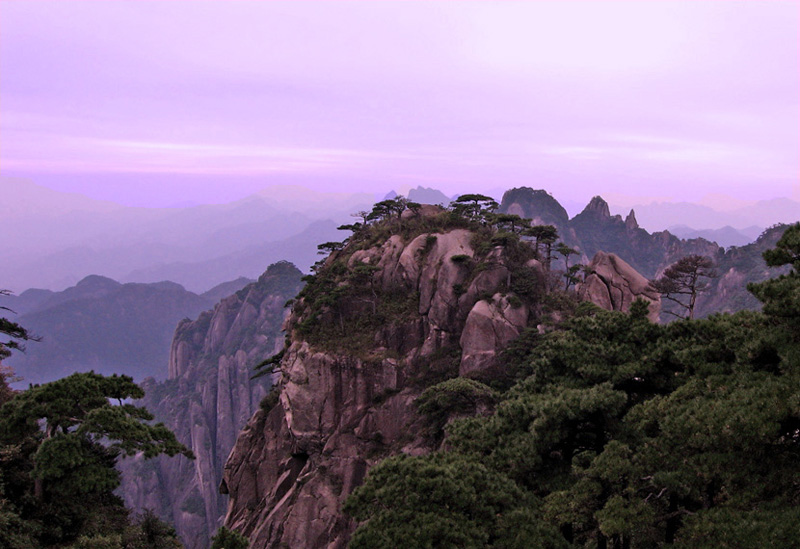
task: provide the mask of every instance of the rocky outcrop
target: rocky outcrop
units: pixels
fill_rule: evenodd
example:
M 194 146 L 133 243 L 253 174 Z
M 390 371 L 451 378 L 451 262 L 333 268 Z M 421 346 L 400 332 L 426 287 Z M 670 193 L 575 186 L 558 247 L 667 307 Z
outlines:
M 628 215 L 625 219 L 624 223 L 627 230 L 633 231 L 639 228 L 639 226 L 635 216 L 635 213 L 633 209 L 631 209 Z
M 523 304 L 512 304 L 508 298 L 496 293 L 491 300 L 481 300 L 474 306 L 470 312 L 460 339 L 462 350 L 462 357 L 459 370 L 460 376 L 469 376 L 489 370 L 494 365 L 498 348 L 502 349 L 510 342 L 518 337 L 522 330 L 526 328 L 529 315 L 528 307 Z
M 649 281 L 637 272 L 627 263 L 614 254 L 598 252 L 588 266 L 585 280 L 578 286 L 577 293 L 582 300 L 590 301 L 604 309 L 612 311 L 628 311 L 632 302 L 638 298 L 642 298 L 650 302 L 648 316 L 652 322 L 658 322 L 660 311 L 660 295 L 651 288 Z
M 451 376 L 476 374 L 492 365 L 497 352 L 529 323 L 530 308 L 506 290 L 510 275 L 522 268 L 539 273 L 538 262 L 511 268 L 503 248 L 495 248 L 483 257 L 477 257 L 473 244 L 475 235 L 468 230 L 457 229 L 405 238 L 396 233 L 381 244 L 362 249 L 347 248 L 330 256 L 316 282 L 309 283 L 286 325 L 292 336 L 280 366 L 279 396 L 271 409 L 258 409 L 239 438 L 225 467 L 223 487 L 231 496 L 225 524 L 248 536 L 253 547 L 345 547 L 355 524 L 340 512 L 343 501 L 363 480 L 371 465 L 394 453 L 421 454 L 433 449 L 413 402 L 425 387 Z M 311 303 L 315 286 L 334 272 L 345 273 L 329 282 L 332 289 L 346 292 L 337 304 L 321 306 Z M 371 279 L 354 288 L 352 274 L 365 264 Z M 382 317 L 380 307 L 391 307 L 391 317 Z M 328 304 L 331 292 L 326 292 L 320 299 Z M 369 303 L 373 294 L 381 301 Z M 327 333 L 342 336 L 325 339 Z
M 715 262 L 721 260 L 724 250 L 716 244 L 700 238 L 696 239 L 682 240 L 666 231 L 650 233 L 639 227 L 632 210 L 624 220 L 620 215 L 611 215 L 608 204 L 599 196 L 594 196 L 584 210 L 569 220 L 565 210 L 545 191 L 523 187 L 507 191 L 498 210 L 504 213 L 514 213 L 533 220 L 533 224 L 551 224 L 558 230 L 560 240 L 580 253 L 580 262 L 586 264 L 600 251 L 615 254 L 647 278 L 654 278 L 668 266 L 682 257 L 694 254 L 711 257 Z
M 730 247 L 716 263 L 717 277 L 709 280 L 709 288 L 698 296 L 696 316 L 702 317 L 719 312 L 731 313 L 745 309 L 759 310 L 762 304 L 747 290 L 747 283 L 759 282 L 790 272 L 790 266 L 776 267 L 767 267 L 762 255 L 765 250 L 773 249 L 787 227 L 786 225 L 777 225 L 766 230 L 755 242 L 739 247 Z
M 211 536 L 218 527 L 227 506 L 227 498 L 219 493 L 223 464 L 234 444 L 237 435 L 268 392 L 270 383 L 269 378 L 251 379 L 254 365 L 278 352 L 285 342 L 280 329 L 288 310 L 284 308 L 286 301 L 295 296 L 301 286 L 301 273 L 291 264 L 279 263 L 271 266 L 258 280 L 219 302 L 212 310 L 204 312 L 194 321 L 185 319 L 176 328 L 169 359 L 169 379 L 162 384 L 150 379 L 143 384 L 146 395 L 141 403 L 170 428 L 181 442 L 191 448 L 197 459 L 191 461 L 184 458 L 157 458 L 146 461 L 140 457 L 124 461 L 121 492 L 128 506 L 136 509 L 149 508 L 174 525 L 185 545 L 190 549 L 207 547 Z
M 504 213 L 516 214 L 524 218 L 531 218 L 534 224 L 553 225 L 558 228 L 563 227 L 568 223 L 569 217 L 566 211 L 553 196 L 543 190 L 537 190 L 527 187 L 522 187 L 509 190 L 504 193 L 499 210 Z

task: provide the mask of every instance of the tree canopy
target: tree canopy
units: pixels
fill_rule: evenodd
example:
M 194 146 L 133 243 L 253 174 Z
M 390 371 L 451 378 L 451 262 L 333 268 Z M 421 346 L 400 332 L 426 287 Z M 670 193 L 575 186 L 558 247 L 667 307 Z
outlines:
M 37 385 L 17 394 L 0 409 L 0 496 L 3 510 L 16 521 L 39 546 L 61 545 L 83 538 L 101 537 L 128 527 L 127 511 L 113 492 L 119 484 L 119 474 L 114 465 L 119 457 L 142 453 L 146 459 L 161 454 L 173 456 L 179 453 L 191 458 L 192 452 L 177 441 L 173 433 L 160 423 L 151 425 L 152 415 L 145 409 L 125 402 L 145 395 L 129 376 L 105 377 L 91 372 L 75 374 L 47 384 Z M 0 522 L 0 540 L 4 533 Z
M 489 216 L 500 206 L 493 198 L 480 194 L 466 194 L 460 196 L 450 205 L 453 212 L 466 218 L 475 221 L 487 221 Z
M 716 277 L 713 261 L 707 257 L 698 255 L 690 255 L 682 258 L 668 267 L 661 276 L 650 282 L 654 289 L 661 294 L 663 298 L 678 306 L 679 313 L 665 308 L 664 312 L 680 318 L 694 318 L 694 312 L 698 295 L 706 291 L 709 287 L 709 279 Z

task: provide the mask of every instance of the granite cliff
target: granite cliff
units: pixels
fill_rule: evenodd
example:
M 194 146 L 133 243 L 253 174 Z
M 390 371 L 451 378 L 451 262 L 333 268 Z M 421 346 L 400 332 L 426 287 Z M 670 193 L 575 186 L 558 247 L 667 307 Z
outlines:
M 532 244 L 493 231 L 479 222 L 457 218 L 439 208 L 427 207 L 383 220 L 368 228 L 360 227 L 320 265 L 296 300 L 286 324 L 287 340 L 278 368 L 281 376 L 266 405 L 257 410 L 240 435 L 226 464 L 221 490 L 231 495 L 225 524 L 249 537 L 252 547 L 345 547 L 356 524 L 340 511 L 344 499 L 362 483 L 369 469 L 383 458 L 400 452 L 415 455 L 431 452 L 441 441 L 430 434 L 414 402 L 427 387 L 458 376 L 489 380 L 503 367 L 497 357 L 503 348 L 526 328 L 539 326 L 548 313 L 545 296 L 549 277 Z M 621 308 L 631 301 L 630 295 L 618 303 Z
M 762 282 L 770 278 L 789 272 L 789 267 L 768 267 L 762 257 L 763 252 L 774 247 L 788 225 L 781 224 L 769 228 L 762 233 L 755 242 L 742 246 L 732 246 L 716 259 L 716 267 L 717 277 L 709 281 L 709 290 L 699 296 L 697 306 L 698 317 L 703 317 L 715 313 L 732 313 L 743 309 L 759 310 L 762 304 L 747 289 L 747 284 L 753 282 Z
M 282 261 L 269 267 L 259 279 L 219 302 L 213 309 L 204 312 L 195 320 L 185 319 L 178 324 L 170 350 L 167 382 L 159 383 L 150 378 L 143 383 L 146 395 L 141 403 L 174 432 L 180 441 L 193 450 L 196 460 L 159 458 L 145 461 L 141 457 L 122 461 L 123 483 L 120 490 L 128 506 L 136 509 L 149 508 L 174 525 L 185 545 L 190 549 L 207 547 L 211 536 L 218 527 L 228 501 L 219 492 L 223 464 L 233 446 L 236 436 L 269 391 L 270 378 L 251 379 L 253 365 L 280 350 L 284 343 L 281 326 L 288 311 L 283 305 L 301 288 L 301 273 L 291 264 Z

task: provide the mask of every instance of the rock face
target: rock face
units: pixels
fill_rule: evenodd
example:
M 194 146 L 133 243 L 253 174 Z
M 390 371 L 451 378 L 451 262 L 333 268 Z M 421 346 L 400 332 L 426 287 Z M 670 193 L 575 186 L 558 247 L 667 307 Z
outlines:
M 515 214 L 525 218 L 531 218 L 534 225 L 554 225 L 562 234 L 569 221 L 569 217 L 566 211 L 557 200 L 544 190 L 537 190 L 527 187 L 520 187 L 505 192 L 500 205 L 499 212 Z
M 136 509 L 149 508 L 174 525 L 185 545 L 190 549 L 207 547 L 211 536 L 218 527 L 227 505 L 227 499 L 219 493 L 223 465 L 240 431 L 269 390 L 269 378 L 252 379 L 253 366 L 279 351 L 285 342 L 280 329 L 288 311 L 283 305 L 301 288 L 301 273 L 290 263 L 279 263 L 271 266 L 258 280 L 219 302 L 212 310 L 204 312 L 194 322 L 186 319 L 177 326 L 169 358 L 169 379 L 162 384 L 150 379 L 143 384 L 146 394 L 141 403 L 172 430 L 180 441 L 192 449 L 197 459 L 161 457 L 146 461 L 139 457 L 122 462 L 123 482 L 120 490 L 128 506 Z
M 786 266 L 777 268 L 767 266 L 762 256 L 763 252 L 774 247 L 787 227 L 786 225 L 779 225 L 766 230 L 755 242 L 739 247 L 732 247 L 717 261 L 716 268 L 718 277 L 710 280 L 708 291 L 698 296 L 696 313 L 699 318 L 718 312 L 734 312 L 745 309 L 760 309 L 761 304 L 746 288 L 748 282 L 760 282 L 789 272 L 790 268 Z
M 587 268 L 587 275 L 583 283 L 579 285 L 577 291 L 581 299 L 592 302 L 604 309 L 615 311 L 627 311 L 634 300 L 638 298 L 643 298 L 650 302 L 648 318 L 654 322 L 658 322 L 660 311 L 660 295 L 651 288 L 648 280 L 638 273 L 627 263 L 615 255 L 599 251 Z
M 248 536 L 253 547 L 345 547 L 355 524 L 340 512 L 343 500 L 361 483 L 372 465 L 394 453 L 423 454 L 433 449 L 413 403 L 425 387 L 449 377 L 475 375 L 492 364 L 499 349 L 529 323 L 529 306 L 514 304 L 513 294 L 503 291 L 511 273 L 504 248 L 495 248 L 480 259 L 473 248 L 474 233 L 459 228 L 437 234 L 427 233 L 405 239 L 397 234 L 370 248 L 333 253 L 317 278 L 338 270 L 369 269 L 371 279 L 360 283 L 381 298 L 372 318 L 381 318 L 381 308 L 390 306 L 391 316 L 368 327 L 359 319 L 376 305 L 364 302 L 371 293 L 365 289 L 361 297 L 343 298 L 335 310 L 322 308 L 313 313 L 318 330 L 339 329 L 347 343 L 305 332 L 312 315 L 311 292 L 297 301 L 286 325 L 292 336 L 280 366 L 279 396 L 271 409 L 259 409 L 244 428 L 225 466 L 223 489 L 231 494 L 225 524 Z M 542 273 L 537 261 L 518 268 L 527 269 L 534 278 Z M 348 289 L 350 282 L 336 279 L 330 288 Z

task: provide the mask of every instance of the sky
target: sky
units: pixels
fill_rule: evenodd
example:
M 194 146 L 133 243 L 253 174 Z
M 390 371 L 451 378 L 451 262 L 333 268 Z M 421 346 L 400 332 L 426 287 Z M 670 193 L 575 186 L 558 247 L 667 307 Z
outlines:
M 525 185 L 549 190 L 557 199 L 581 201 L 602 193 L 645 199 L 696 200 L 719 193 L 742 201 L 786 196 L 800 201 L 800 3 L 793 1 L 456 2 L 20 1 L 0 0 L 0 176 L 25 177 L 45 186 L 127 204 L 155 206 L 231 201 L 273 184 L 299 184 L 319 190 L 385 192 L 423 185 L 454 194 Z

